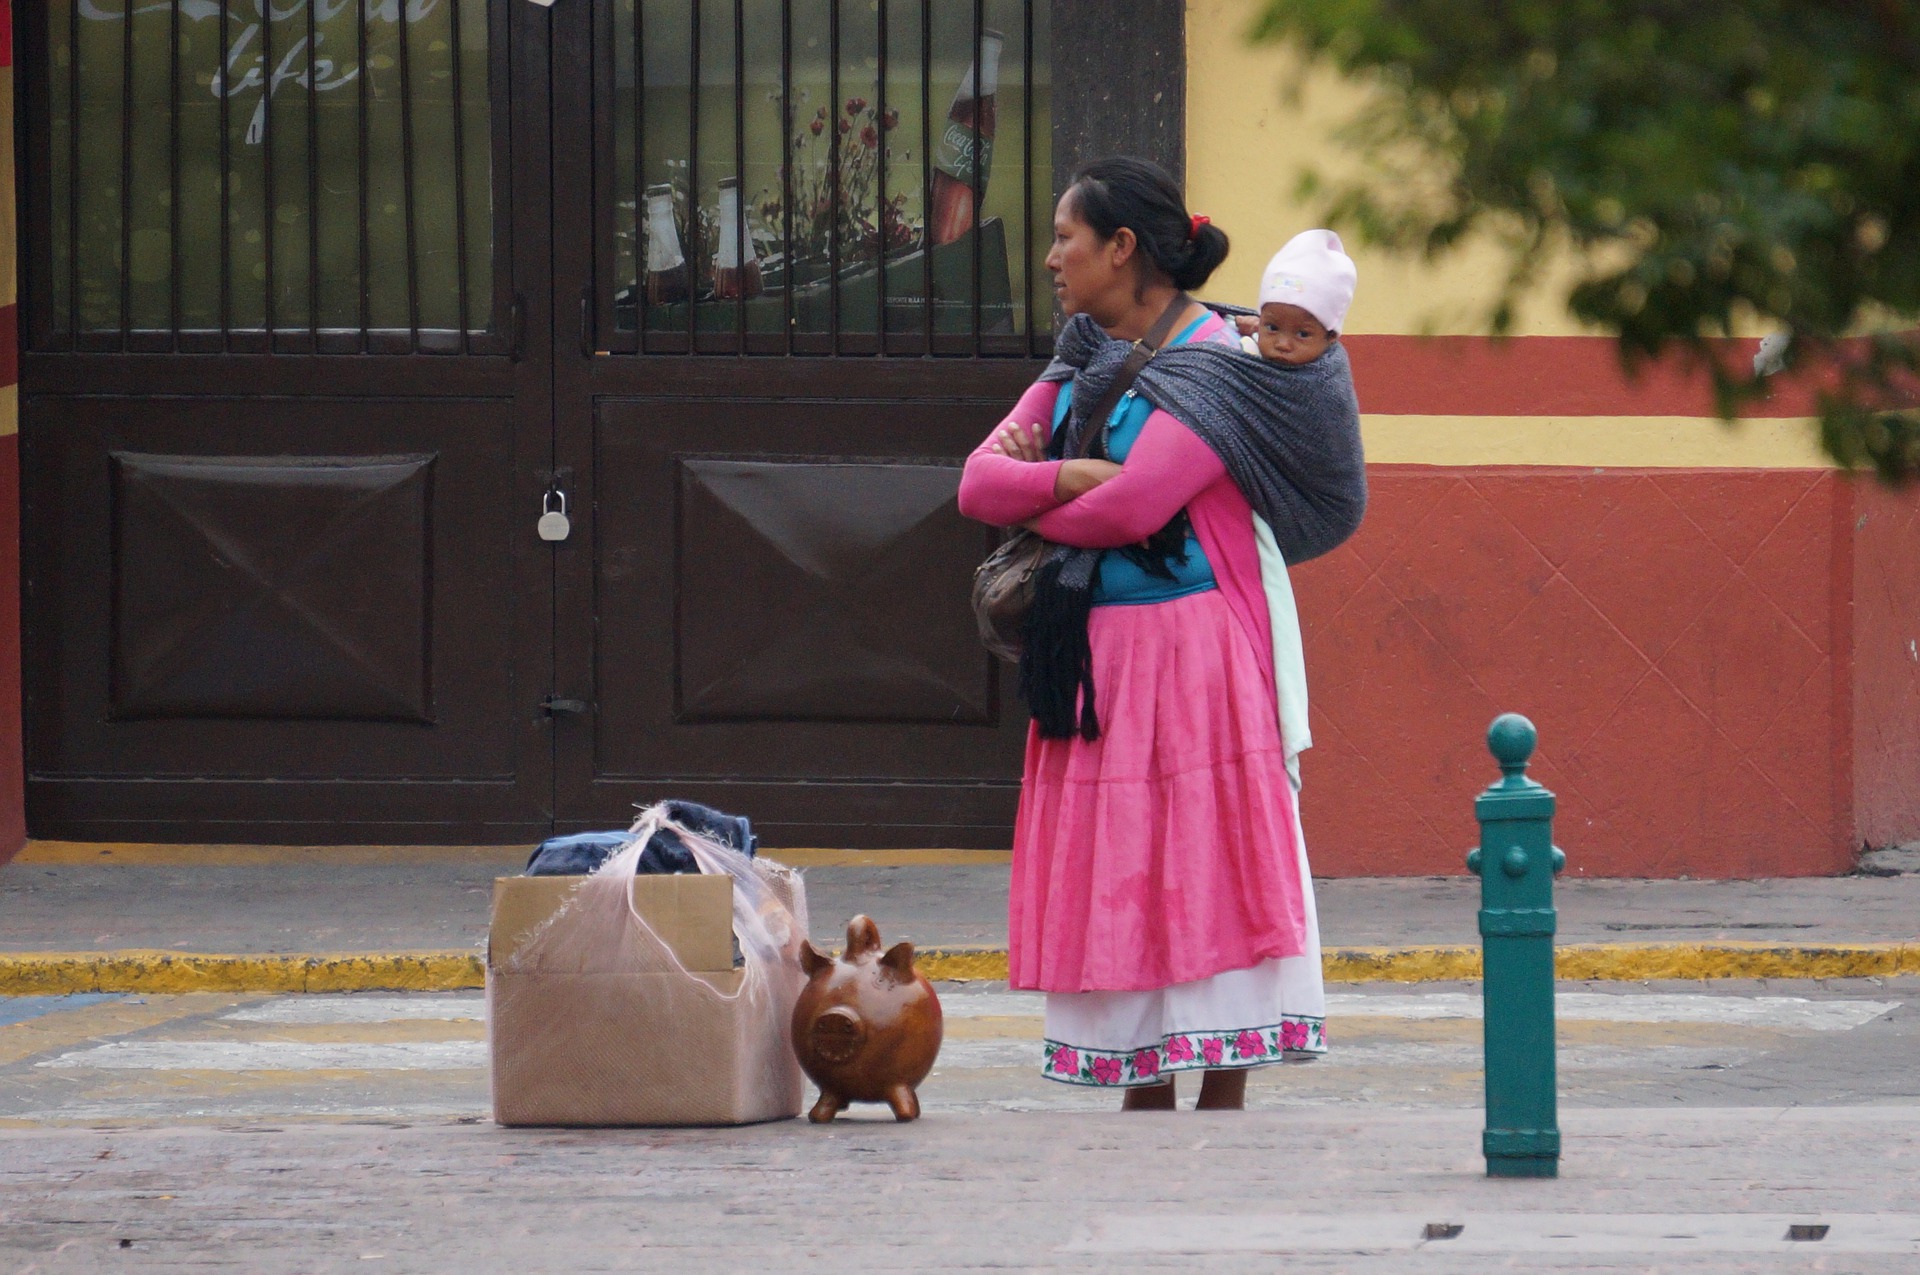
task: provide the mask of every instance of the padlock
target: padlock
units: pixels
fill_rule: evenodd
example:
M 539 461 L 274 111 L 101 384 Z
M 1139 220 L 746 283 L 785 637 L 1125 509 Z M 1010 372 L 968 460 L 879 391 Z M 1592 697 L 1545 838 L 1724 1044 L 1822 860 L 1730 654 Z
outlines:
M 554 490 L 546 493 L 543 499 L 543 511 L 536 525 L 537 534 L 543 541 L 556 542 L 567 540 L 571 527 L 568 511 L 565 492 Z M 556 498 L 558 502 L 558 509 L 553 508 Z

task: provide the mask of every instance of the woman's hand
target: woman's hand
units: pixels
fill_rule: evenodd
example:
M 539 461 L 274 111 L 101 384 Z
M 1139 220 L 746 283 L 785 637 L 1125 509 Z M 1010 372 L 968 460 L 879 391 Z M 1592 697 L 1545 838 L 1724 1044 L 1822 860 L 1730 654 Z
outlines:
M 1040 427 L 1037 423 L 1023 426 L 1013 422 L 1009 422 L 1002 425 L 995 435 L 990 450 L 1020 461 L 1037 462 L 1046 459 L 1045 446 L 1041 438 Z
M 1122 465 L 1107 460 L 1087 458 L 1068 460 L 1062 463 L 1056 475 L 1054 493 L 1057 500 L 1070 501 L 1092 490 L 1122 473 Z

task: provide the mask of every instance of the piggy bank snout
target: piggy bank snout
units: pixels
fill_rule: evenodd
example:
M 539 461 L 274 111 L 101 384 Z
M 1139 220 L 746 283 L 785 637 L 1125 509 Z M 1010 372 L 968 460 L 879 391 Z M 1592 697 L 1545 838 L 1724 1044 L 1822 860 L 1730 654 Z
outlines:
M 810 1030 L 810 1040 L 815 1056 L 827 1063 L 840 1064 L 848 1062 L 857 1055 L 867 1036 L 867 1024 L 852 1007 L 842 1005 L 827 1009 L 816 1017 Z

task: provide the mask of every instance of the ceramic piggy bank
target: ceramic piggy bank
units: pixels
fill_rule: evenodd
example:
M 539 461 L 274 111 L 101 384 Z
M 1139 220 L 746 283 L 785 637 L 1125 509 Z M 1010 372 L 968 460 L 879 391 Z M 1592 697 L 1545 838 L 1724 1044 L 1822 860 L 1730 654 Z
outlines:
M 822 1091 L 808 1118 L 817 1123 L 829 1122 L 852 1101 L 887 1102 L 898 1121 L 913 1121 L 920 1113 L 915 1088 L 930 1072 L 942 1043 L 943 1021 L 939 1000 L 928 980 L 915 970 L 912 944 L 903 941 L 882 953 L 878 927 L 862 914 L 849 921 L 844 955 L 831 959 L 809 944 L 801 946 L 801 963 L 810 980 L 796 1003 L 792 1026 L 793 1043 L 801 1067 Z

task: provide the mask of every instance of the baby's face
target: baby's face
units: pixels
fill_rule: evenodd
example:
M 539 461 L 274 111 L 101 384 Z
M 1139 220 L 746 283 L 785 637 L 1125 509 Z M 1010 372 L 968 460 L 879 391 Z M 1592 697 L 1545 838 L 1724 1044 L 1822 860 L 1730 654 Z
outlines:
M 1275 302 L 1262 305 L 1255 336 L 1260 355 L 1267 360 L 1297 365 L 1310 362 L 1324 354 L 1335 338 L 1318 320 L 1299 306 Z

